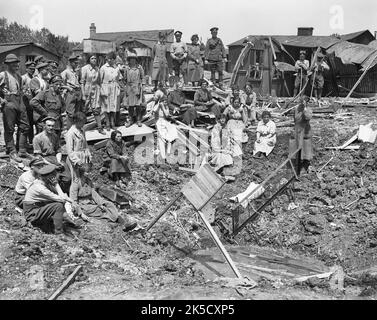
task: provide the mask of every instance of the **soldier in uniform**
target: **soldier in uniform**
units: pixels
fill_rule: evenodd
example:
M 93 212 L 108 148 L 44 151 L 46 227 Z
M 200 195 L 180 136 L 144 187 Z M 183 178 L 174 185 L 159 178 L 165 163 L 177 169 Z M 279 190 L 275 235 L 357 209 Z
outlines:
M 301 50 L 299 60 L 296 61 L 295 68 L 297 72 L 295 80 L 294 91 L 294 96 L 296 96 L 306 83 L 307 81 L 307 73 L 310 66 L 309 61 L 305 59 L 307 53 L 303 50 Z
M 61 95 L 62 89 L 62 77 L 58 74 L 51 78 L 50 83 L 49 89 L 41 91 L 30 101 L 30 105 L 31 105 L 34 111 L 34 121 L 36 125 L 38 134 L 43 130 L 43 120 L 47 117 L 51 117 L 55 119 L 55 130 L 59 137 L 61 133 L 63 125 L 62 120 L 62 114 L 65 109 L 64 101 Z
M 33 118 L 33 110 L 31 106 L 30 105 L 30 100 L 32 99 L 32 95 L 30 85 L 33 75 L 35 71 L 35 64 L 33 61 L 29 61 L 25 63 L 26 68 L 26 72 L 22 77 L 23 98 L 23 102 L 26 108 L 29 122 L 30 129 L 28 135 L 29 143 L 32 144 L 34 134 L 33 125 L 34 127 Z
M 226 54 L 224 45 L 221 39 L 217 37 L 218 31 L 218 27 L 214 27 L 210 29 L 212 36 L 207 42 L 205 50 L 205 64 L 209 65 L 211 72 L 211 81 L 215 83 L 216 79 L 216 70 L 219 76 L 218 78 L 218 82 L 220 86 L 222 85 L 223 77 L 224 65 L 226 61 Z
M 59 66 L 57 62 L 53 60 L 49 60 L 48 62 L 49 66 L 49 71 L 51 75 L 51 77 L 59 73 L 58 70 L 58 66 Z
M 69 58 L 69 63 L 66 68 L 61 74 L 62 79 L 65 86 L 67 90 L 65 98 L 65 102 L 67 119 L 67 131 L 72 126 L 73 114 L 80 111 L 85 113 L 84 106 L 82 99 L 82 95 L 81 88 L 76 70 L 78 66 L 78 57 L 73 54 Z
M 159 34 L 159 40 L 154 46 L 152 52 L 153 57 L 153 61 L 152 80 L 154 84 L 154 91 L 157 91 L 159 82 L 165 84 L 168 79 L 168 64 L 166 55 L 168 50 L 165 42 L 166 34 L 161 32 Z
M 48 89 L 48 64 L 44 62 L 37 64 L 36 69 L 38 72 L 37 76 L 34 76 L 32 80 L 30 82 L 30 87 L 31 93 L 33 97 L 37 95 L 38 93 L 47 89 Z
M 186 59 L 187 55 L 187 44 L 181 41 L 182 33 L 181 31 L 177 31 L 174 33 L 176 41 L 171 45 L 170 52 L 172 60 L 174 73 L 176 79 L 174 80 L 177 82 L 179 81 L 183 63 Z
M 30 127 L 29 128 L 29 123 L 26 108 L 23 102 L 22 95 L 23 95 L 22 88 L 22 79 L 18 72 L 20 59 L 16 55 L 12 54 L 8 54 L 6 57 L 4 62 L 7 66 L 7 70 L 0 73 L 0 104 L 3 114 L 4 132 L 4 136 L 6 147 L 6 151 L 9 155 L 11 160 L 18 162 L 22 162 L 21 157 L 31 157 L 28 154 L 26 149 L 27 145 L 27 138 Z M 17 154 L 14 138 L 15 126 L 17 125 L 19 132 L 19 154 Z

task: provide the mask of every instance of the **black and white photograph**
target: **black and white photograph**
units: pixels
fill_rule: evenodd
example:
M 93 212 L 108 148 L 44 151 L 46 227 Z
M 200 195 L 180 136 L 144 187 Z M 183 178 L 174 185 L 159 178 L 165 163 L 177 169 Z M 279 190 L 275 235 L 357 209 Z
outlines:
M 250 300 L 376 300 L 377 294 L 377 6 L 376 0 L 295 0 L 192 0 L 188 1 L 120 0 L 0 0 L 0 300 L 120 300 L 138 303 L 123 310 L 135 319 L 151 318 L 239 317 L 242 309 L 251 312 Z

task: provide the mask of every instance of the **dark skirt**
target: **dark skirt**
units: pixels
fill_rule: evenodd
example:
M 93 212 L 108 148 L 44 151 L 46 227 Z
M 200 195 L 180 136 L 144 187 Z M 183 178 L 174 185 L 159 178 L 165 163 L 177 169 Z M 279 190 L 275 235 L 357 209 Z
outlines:
M 114 173 L 120 174 L 131 175 L 131 172 L 128 160 L 122 159 L 111 159 L 109 163 L 109 167 L 108 172 L 112 178 Z

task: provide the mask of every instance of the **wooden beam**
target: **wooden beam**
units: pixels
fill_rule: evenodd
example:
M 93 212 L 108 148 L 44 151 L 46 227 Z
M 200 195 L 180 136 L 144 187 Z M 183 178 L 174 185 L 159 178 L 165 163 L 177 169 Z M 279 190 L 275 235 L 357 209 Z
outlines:
M 63 291 L 69 287 L 69 286 L 74 280 L 78 273 L 82 270 L 82 266 L 80 265 L 75 269 L 63 283 L 48 299 L 49 300 L 56 300 L 58 296 L 60 296 Z

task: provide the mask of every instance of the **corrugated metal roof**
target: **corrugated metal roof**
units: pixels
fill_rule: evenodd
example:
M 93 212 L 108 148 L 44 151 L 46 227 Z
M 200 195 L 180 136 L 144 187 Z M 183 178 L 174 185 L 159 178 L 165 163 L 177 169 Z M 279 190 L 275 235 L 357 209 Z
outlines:
M 341 59 L 344 64 L 360 64 L 363 68 L 367 66 L 366 61 L 371 55 L 377 51 L 377 50 L 367 45 L 353 43 L 346 41 L 341 42 L 337 43 L 328 49 L 326 53 L 334 53 L 337 57 Z
M 293 35 L 289 36 L 281 35 L 249 35 L 249 36 L 241 39 L 227 46 L 242 46 L 246 38 L 254 39 L 252 38 L 259 38 L 270 37 L 285 46 L 290 46 L 306 48 L 314 48 L 321 47 L 326 49 L 336 43 L 342 41 L 336 37 L 330 36 L 301 36 Z
M 159 32 L 164 32 L 168 34 L 167 40 L 173 40 L 173 35 L 174 29 L 165 29 L 163 30 L 153 30 L 137 31 L 115 32 L 101 33 L 97 33 L 90 39 L 99 40 L 106 40 L 115 42 L 118 44 L 123 43 L 128 40 L 134 39 L 153 40 L 157 40 Z

